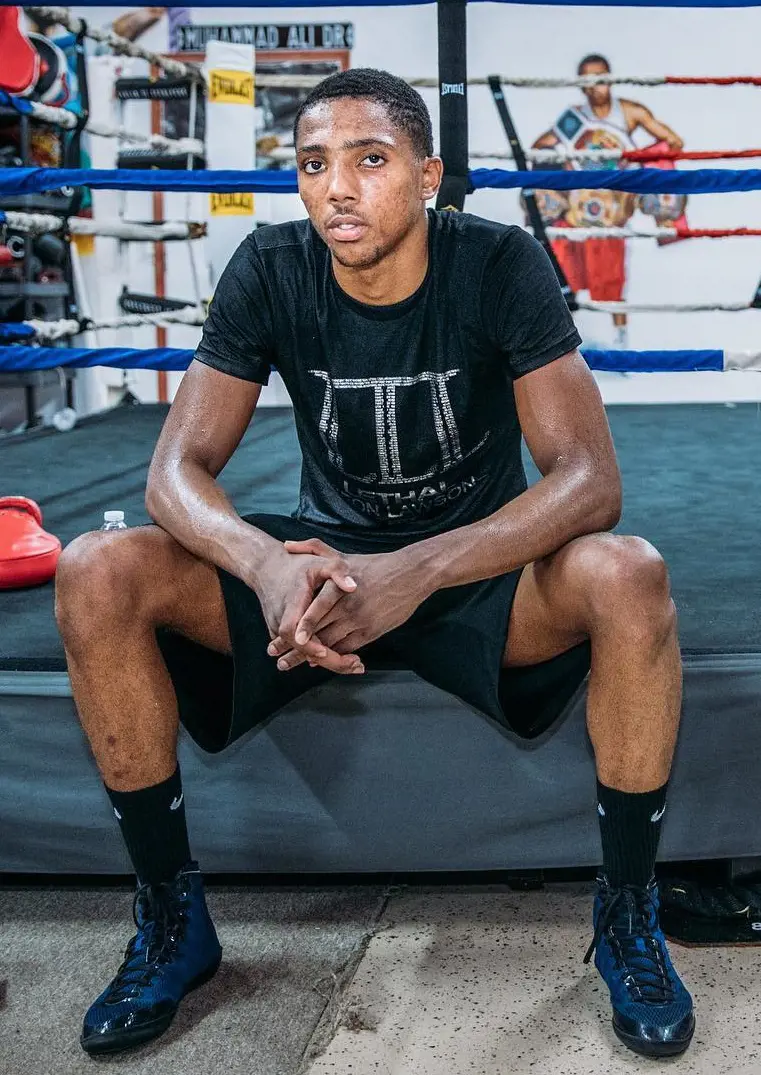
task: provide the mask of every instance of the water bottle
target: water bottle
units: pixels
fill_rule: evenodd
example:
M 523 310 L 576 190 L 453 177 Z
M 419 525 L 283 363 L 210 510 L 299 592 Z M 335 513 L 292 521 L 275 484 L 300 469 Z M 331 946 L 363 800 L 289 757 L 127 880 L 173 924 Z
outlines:
M 125 514 L 122 510 L 117 511 L 105 511 L 103 524 L 100 529 L 103 531 L 110 531 L 128 529 L 124 520 Z

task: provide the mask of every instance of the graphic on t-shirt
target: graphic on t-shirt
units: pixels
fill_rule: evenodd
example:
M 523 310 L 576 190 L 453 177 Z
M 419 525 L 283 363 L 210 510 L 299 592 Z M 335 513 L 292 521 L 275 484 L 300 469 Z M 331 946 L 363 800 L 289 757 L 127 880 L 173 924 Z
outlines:
M 334 378 L 326 370 L 310 369 L 310 373 L 324 382 L 324 395 L 319 424 L 319 428 L 327 447 L 330 462 L 344 475 L 357 481 L 388 484 L 415 484 L 440 474 L 458 465 L 481 448 L 490 436 L 489 430 L 474 447 L 464 452 L 461 443 L 460 434 L 446 383 L 463 372 L 455 368 L 444 372 L 426 371 L 414 376 L 355 378 Z M 397 414 L 397 394 L 403 390 L 425 383 L 429 384 L 431 409 L 430 418 L 440 453 L 440 461 L 420 474 L 405 474 Z M 336 404 L 336 393 L 349 390 L 360 393 L 370 391 L 374 392 L 374 431 L 368 430 L 367 441 L 374 434 L 377 447 L 378 470 L 363 475 L 357 474 L 348 469 L 339 446 L 339 423 Z M 356 423 L 359 410 L 352 408 L 354 419 L 353 439 L 358 437 Z M 359 433 L 360 444 L 364 441 Z

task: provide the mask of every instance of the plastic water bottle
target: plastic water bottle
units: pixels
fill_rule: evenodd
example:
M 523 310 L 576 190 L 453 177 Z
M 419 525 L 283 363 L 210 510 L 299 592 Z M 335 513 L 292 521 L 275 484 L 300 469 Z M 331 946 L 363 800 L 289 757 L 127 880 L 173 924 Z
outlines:
M 115 511 L 105 511 L 103 524 L 100 529 L 104 531 L 122 530 L 127 528 L 125 521 L 125 513 L 120 510 Z

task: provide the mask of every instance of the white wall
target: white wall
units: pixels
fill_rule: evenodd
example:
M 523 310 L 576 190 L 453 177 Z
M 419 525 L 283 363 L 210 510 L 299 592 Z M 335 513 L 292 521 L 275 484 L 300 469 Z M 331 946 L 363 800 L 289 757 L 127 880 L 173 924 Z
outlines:
M 578 59 L 590 50 L 607 54 L 616 73 L 707 75 L 759 74 L 758 43 L 761 38 L 761 9 L 606 8 L 473 3 L 469 8 L 468 60 L 471 78 L 492 73 L 545 76 L 573 75 Z M 642 241 L 629 243 L 629 300 L 646 302 L 749 301 L 761 276 L 761 239 L 738 239 L 692 240 L 665 247 Z M 321 21 L 353 21 L 356 33 L 352 66 L 381 66 L 403 76 L 437 76 L 436 10 L 431 5 L 415 7 L 243 8 L 192 8 L 195 23 Z M 624 88 L 620 92 L 643 102 L 683 136 L 688 149 L 747 148 L 761 145 L 758 87 Z M 750 350 L 761 349 L 761 310 L 738 313 L 631 315 L 630 346 L 636 349 L 715 348 Z M 610 400 L 709 399 L 761 399 L 761 379 L 756 374 L 725 374 L 601 376 L 605 397 Z M 730 195 L 692 196 L 687 216 L 692 227 L 761 226 L 761 192 Z M 578 95 L 572 90 L 513 90 L 507 94 L 519 132 L 527 145 Z M 487 87 L 470 89 L 470 147 L 480 150 L 505 149 L 505 140 Z M 479 191 L 468 199 L 467 210 L 505 222 L 521 220 L 516 191 Z M 297 195 L 258 197 L 257 210 L 264 219 L 279 220 L 304 215 Z M 577 318 L 585 339 L 606 346 L 613 338 L 608 316 L 586 312 Z M 170 260 L 170 290 L 179 294 L 189 293 L 181 255 Z M 134 266 L 141 279 L 129 281 L 135 290 L 148 290 L 152 276 L 146 247 Z M 76 8 L 96 25 L 105 23 L 124 8 Z M 148 47 L 164 49 L 167 25 L 163 20 L 140 40 Z M 422 91 L 431 109 L 435 131 L 438 123 L 436 90 Z M 190 346 L 188 330 L 171 330 L 170 344 Z M 761 166 L 761 162 L 712 162 L 711 167 Z M 681 168 L 699 167 L 685 161 Z

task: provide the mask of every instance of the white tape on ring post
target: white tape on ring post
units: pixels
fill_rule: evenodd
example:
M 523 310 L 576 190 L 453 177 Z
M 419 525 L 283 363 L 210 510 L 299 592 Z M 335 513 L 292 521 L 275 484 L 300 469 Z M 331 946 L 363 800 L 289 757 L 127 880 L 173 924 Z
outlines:
M 255 56 L 253 47 L 210 40 L 207 45 L 204 70 L 207 86 L 206 119 L 206 169 L 254 170 L 255 166 L 254 78 L 255 74 Z M 253 193 L 237 193 L 225 194 L 212 192 L 209 196 L 208 250 L 214 285 L 238 245 L 253 226 L 254 198 Z

